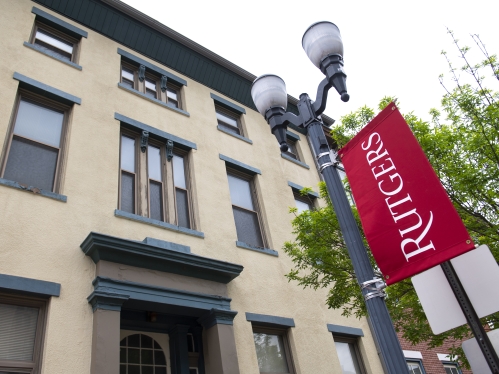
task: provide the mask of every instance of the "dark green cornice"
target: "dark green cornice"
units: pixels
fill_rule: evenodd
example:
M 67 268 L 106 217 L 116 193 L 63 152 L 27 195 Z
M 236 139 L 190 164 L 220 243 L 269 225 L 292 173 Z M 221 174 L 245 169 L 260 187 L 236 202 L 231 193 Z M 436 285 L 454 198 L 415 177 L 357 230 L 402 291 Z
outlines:
M 240 274 L 243 269 L 243 266 L 236 264 L 173 250 L 165 249 L 142 242 L 120 238 L 93 232 L 91 232 L 80 246 L 83 252 L 88 256 L 96 263 L 101 260 L 154 270 L 162 271 L 207 280 L 223 283 L 228 283 Z

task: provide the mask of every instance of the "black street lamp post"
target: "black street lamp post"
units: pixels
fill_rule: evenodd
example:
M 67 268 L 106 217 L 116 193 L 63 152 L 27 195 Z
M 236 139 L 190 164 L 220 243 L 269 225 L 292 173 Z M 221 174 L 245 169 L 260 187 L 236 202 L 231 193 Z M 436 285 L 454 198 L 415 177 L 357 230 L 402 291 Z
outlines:
M 346 75 L 343 69 L 343 46 L 339 29 L 331 22 L 318 22 L 309 27 L 303 36 L 302 45 L 311 61 L 327 76 L 319 85 L 315 102 L 306 94 L 302 94 L 298 103 L 299 116 L 287 111 L 287 95 L 284 81 L 276 75 L 262 75 L 253 82 L 251 93 L 256 107 L 269 123 L 272 132 L 279 142 L 281 151 L 285 152 L 288 148 L 286 141 L 286 128 L 290 123 L 307 129 L 307 133 L 316 155 L 319 167 L 325 181 L 354 269 L 358 281 L 365 299 L 371 326 L 386 374 L 396 374 L 407 373 L 407 365 L 393 325 L 384 300 L 384 284 L 381 279 L 376 278 L 365 248 L 341 180 L 336 169 L 339 163 L 338 159 L 331 160 L 329 147 L 323 129 L 323 123 L 320 116 L 325 109 L 328 91 L 333 86 L 341 96 L 342 101 L 349 101 L 349 96 L 346 89 Z

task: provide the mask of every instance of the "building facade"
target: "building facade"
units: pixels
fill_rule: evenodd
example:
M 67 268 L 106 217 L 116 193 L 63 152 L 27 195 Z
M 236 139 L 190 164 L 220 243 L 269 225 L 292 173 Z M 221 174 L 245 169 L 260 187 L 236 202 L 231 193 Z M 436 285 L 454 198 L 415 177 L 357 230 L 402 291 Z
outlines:
M 0 157 L 1 248 L 0 253 L 0 373 L 131 373 L 315 373 L 383 373 L 367 320 L 347 318 L 325 306 L 326 290 L 303 290 L 283 277 L 294 265 L 280 250 L 284 241 L 292 239 L 289 206 L 305 209 L 317 203 L 314 195 L 302 198 L 295 193 L 303 186 L 317 186 L 319 178 L 305 134 L 298 128 L 289 129 L 290 151 L 282 155 L 265 121 L 253 106 L 249 90 L 254 76 L 117 0 L 4 0 L 0 20 L 3 36 L 0 45 L 0 138 L 4 139 Z M 288 109 L 297 111 L 292 97 Z

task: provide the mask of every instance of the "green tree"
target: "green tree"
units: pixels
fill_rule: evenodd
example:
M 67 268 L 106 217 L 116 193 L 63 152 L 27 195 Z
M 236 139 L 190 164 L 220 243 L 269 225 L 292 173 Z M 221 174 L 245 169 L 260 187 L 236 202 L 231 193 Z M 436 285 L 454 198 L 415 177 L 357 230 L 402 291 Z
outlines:
M 404 118 L 417 138 L 469 232 L 477 243 L 488 245 L 496 259 L 499 259 L 499 92 L 488 87 L 499 80 L 499 65 L 496 55 L 490 55 L 478 35 L 472 35 L 473 40 L 484 57 L 480 63 L 472 64 L 468 56 L 470 48 L 461 46 L 453 33 L 448 31 L 464 66 L 456 68 L 446 52 L 441 52 L 449 64 L 450 88 L 443 75 L 439 79 L 445 91 L 441 103 L 441 111 L 431 109 L 431 122 L 422 120 L 412 113 L 405 114 Z M 326 302 L 330 308 L 342 308 L 342 315 L 359 317 L 366 314 L 364 302 L 325 186 L 320 184 L 320 196 L 325 202 L 325 207 L 297 215 L 292 222 L 296 240 L 284 244 L 284 250 L 293 260 L 295 267 L 286 275 L 290 281 L 297 281 L 300 286 L 315 288 L 330 288 Z M 410 279 L 407 279 L 387 288 L 386 301 L 396 328 L 412 343 L 426 342 L 432 347 L 439 346 L 447 339 L 460 339 L 470 336 L 470 331 L 466 325 L 436 336 L 432 334 Z M 343 117 L 331 133 L 340 148 L 345 144 L 377 114 L 374 109 L 365 106 Z M 486 318 L 483 322 L 491 322 L 495 328 L 499 327 L 499 312 Z M 385 97 L 380 102 L 378 110 L 385 108 L 395 98 Z M 458 347 L 454 352 L 464 358 Z M 374 261 L 368 249 L 373 266 Z

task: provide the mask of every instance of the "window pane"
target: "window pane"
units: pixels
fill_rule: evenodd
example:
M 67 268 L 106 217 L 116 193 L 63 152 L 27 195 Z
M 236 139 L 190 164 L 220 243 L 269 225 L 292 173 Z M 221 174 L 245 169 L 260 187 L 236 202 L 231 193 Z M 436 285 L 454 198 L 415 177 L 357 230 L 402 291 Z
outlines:
M 190 222 L 188 204 L 188 200 L 187 191 L 183 190 L 179 188 L 176 188 L 176 194 L 177 214 L 178 226 L 190 228 Z
M 246 180 L 230 175 L 228 175 L 229 186 L 232 204 L 251 210 L 254 210 L 253 202 L 252 200 L 250 182 Z
M 149 89 L 153 91 L 156 91 L 156 82 L 152 81 L 153 80 L 146 79 L 145 81 L 145 85 L 147 89 Z
M 342 342 L 336 342 L 335 340 L 335 344 L 342 371 L 343 374 L 360 374 L 360 372 L 356 357 L 351 344 Z
M 150 181 L 150 218 L 163 221 L 163 204 L 162 195 L 163 197 L 162 188 L 162 183 L 158 183 L 156 182 Z
M 135 175 L 123 172 L 121 174 L 121 204 L 120 209 L 127 212 L 131 213 L 135 213 Z M 132 344 L 129 342 L 130 346 Z
M 273 335 L 261 333 L 254 333 L 254 340 L 260 372 L 281 373 L 289 373 L 289 371 L 285 354 L 283 340 L 282 336 L 278 335 Z
M 60 142 L 64 116 L 64 114 L 62 113 L 21 99 L 14 129 L 14 134 L 29 138 L 58 148 L 60 146 Z
M 166 91 L 168 99 L 171 99 L 177 102 L 178 102 L 178 98 L 177 91 L 170 88 L 167 88 L 167 91 Z
M 14 136 L 12 140 L 11 146 L 4 174 L 4 178 L 18 182 L 29 186 L 33 186 L 45 190 L 52 191 L 55 176 L 58 154 L 58 150 L 32 141 Z
M 38 308 L 20 306 L 4 304 L 0 304 L 0 360 L 33 361 L 33 354 L 38 316 Z
M 123 68 L 122 69 L 122 76 L 123 78 L 128 80 L 132 82 L 134 81 L 134 76 L 133 72 L 127 69 Z
M 173 166 L 174 180 L 174 184 L 176 187 L 180 187 L 184 189 L 186 189 L 185 171 L 184 158 L 176 155 L 173 155 Z
M 240 135 L 240 132 L 239 128 L 234 127 L 226 124 L 220 121 L 218 122 L 218 126 L 229 132 Z
M 73 44 L 66 41 L 60 38 L 59 38 L 52 34 L 42 30 L 38 29 L 35 38 L 59 49 L 69 54 L 73 54 Z
M 306 210 L 311 210 L 311 208 L 310 204 L 304 202 L 300 200 L 295 199 L 296 206 L 299 214 Z
M 260 230 L 257 213 L 238 208 L 233 205 L 233 211 L 235 222 L 238 240 L 250 245 L 263 248 L 263 243 Z
M 158 181 L 162 181 L 161 164 L 161 157 L 160 148 L 148 145 L 148 155 L 147 153 L 148 160 L 148 172 L 149 178 L 154 179 Z
M 135 172 L 135 139 L 130 138 L 126 136 L 121 136 L 121 169 L 126 170 L 131 172 Z
M 237 120 L 234 118 L 228 116 L 218 111 L 216 111 L 216 116 L 219 121 L 223 122 L 228 125 L 235 127 L 238 127 Z

